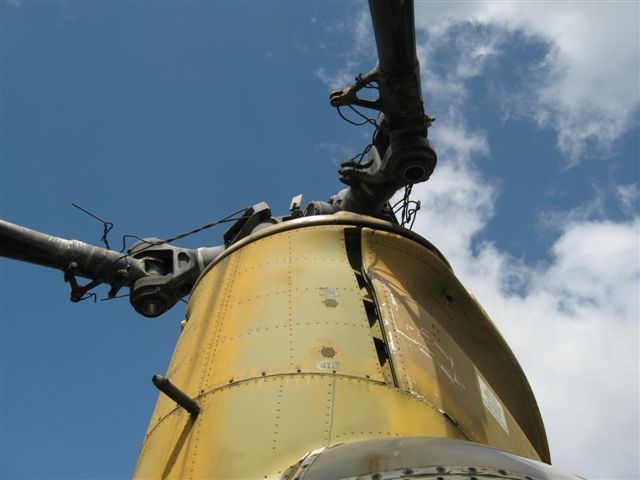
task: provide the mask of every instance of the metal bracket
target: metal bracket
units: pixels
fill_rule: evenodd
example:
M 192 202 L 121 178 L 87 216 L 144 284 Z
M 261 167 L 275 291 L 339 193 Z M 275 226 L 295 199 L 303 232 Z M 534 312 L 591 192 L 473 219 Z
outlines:
M 251 234 L 254 228 L 263 223 L 277 223 L 271 216 L 271 211 L 268 205 L 264 202 L 260 202 L 245 210 L 242 216 L 242 218 L 235 223 L 223 234 L 224 244 L 227 247 L 234 243 Z
M 290 204 L 289 210 L 292 218 L 298 218 L 305 215 L 301 210 L 301 207 L 303 199 L 303 194 L 298 195 L 293 197 Z
M 85 294 L 102 283 L 98 281 L 93 280 L 84 285 L 79 285 L 75 276 L 78 266 L 77 262 L 71 262 L 65 271 L 64 276 L 64 281 L 70 284 L 71 289 L 70 300 L 75 303 L 79 302 L 85 299 Z
M 355 83 L 350 86 L 330 93 L 330 104 L 335 107 L 354 105 L 381 111 L 383 110 L 383 105 L 380 99 L 374 101 L 358 98 L 357 93 L 367 85 L 373 82 L 378 83 L 380 75 L 380 69 L 376 68 L 364 75 L 358 75 L 355 79 Z
M 129 277 L 129 270 L 128 265 L 126 269 L 119 269 L 117 272 L 117 278 L 116 282 L 112 284 L 110 289 L 107 295 L 109 299 L 115 298 L 118 292 L 122 287 L 126 285 Z
M 200 406 L 189 396 L 174 385 L 166 378 L 159 375 L 153 375 L 152 380 L 153 384 L 163 393 L 176 402 L 179 406 L 183 408 L 194 417 L 197 417 L 200 411 Z

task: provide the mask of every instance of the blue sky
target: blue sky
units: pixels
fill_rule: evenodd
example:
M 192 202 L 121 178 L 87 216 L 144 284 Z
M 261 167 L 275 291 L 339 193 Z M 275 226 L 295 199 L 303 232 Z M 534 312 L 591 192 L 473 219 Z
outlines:
M 430 134 L 440 157 L 433 178 L 414 192 L 424 205 L 414 228 L 445 252 L 462 281 L 487 309 L 519 357 L 540 402 L 556 466 L 592 478 L 633 478 L 638 476 L 638 198 L 639 184 L 638 3 L 572 3 L 423 2 L 415 11 L 426 108 L 437 120 Z M 375 63 L 375 46 L 363 2 L 72 2 L 2 1 L 1 30 L 1 218 L 52 234 L 99 244 L 101 225 L 69 206 L 72 201 L 115 223 L 111 243 L 126 233 L 167 238 L 259 201 L 267 201 L 276 213 L 285 213 L 292 196 L 302 192 L 307 200 L 324 199 L 341 188 L 336 173 L 338 161 L 363 149 L 371 131 L 344 124 L 328 104 L 329 88 L 348 84 L 355 74 L 368 71 Z M 165 371 L 179 331 L 180 305 L 155 321 L 137 316 L 126 300 L 71 305 L 61 273 L 5 260 L 1 261 L 1 477 L 6 478 L 123 478 L 131 475 L 157 394 L 149 378 Z M 181 243 L 186 246 L 219 245 L 223 231 L 208 231 Z

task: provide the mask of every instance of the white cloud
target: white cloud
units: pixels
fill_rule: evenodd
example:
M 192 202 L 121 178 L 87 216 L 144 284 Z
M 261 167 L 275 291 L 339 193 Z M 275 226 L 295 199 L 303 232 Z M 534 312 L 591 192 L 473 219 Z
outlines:
M 638 187 L 638 182 L 629 184 L 617 186 L 615 190 L 618 199 L 622 207 L 623 212 L 629 215 L 631 215 L 638 212 L 638 206 L 640 199 L 640 191 Z
M 483 180 L 470 161 L 473 155 L 488 155 L 488 147 L 486 137 L 481 133 L 470 134 L 460 125 L 440 125 L 432 130 L 432 139 L 438 146 L 438 155 L 448 160 L 439 164 L 429 182 L 416 185 L 413 191 L 415 197 L 421 200 L 421 210 L 416 220 L 415 229 L 423 233 L 440 248 L 447 257 L 453 260 L 463 258 L 470 249 L 472 239 L 484 226 L 493 213 L 497 186 Z
M 331 72 L 324 68 L 320 68 L 316 71 L 316 75 L 319 79 L 333 90 L 346 87 L 352 83 L 354 76 L 350 74 L 351 70 L 345 69 L 341 69 L 335 72 Z
M 570 210 L 562 209 L 550 209 L 539 213 L 537 220 L 537 227 L 544 230 L 549 229 L 559 232 L 563 231 L 566 225 L 595 218 L 605 218 L 606 214 L 605 205 L 607 196 L 607 192 L 598 186 L 592 186 L 593 193 L 590 199 Z
M 556 130 L 558 147 L 566 156 L 568 166 L 577 164 L 590 146 L 606 154 L 615 140 L 637 124 L 640 99 L 639 6 L 637 2 L 489 2 L 470 3 L 417 3 L 416 24 L 430 33 L 424 49 L 423 64 L 429 73 L 429 53 L 450 46 L 455 37 L 451 35 L 459 25 L 488 27 L 481 45 L 476 45 L 478 34 L 470 38 L 447 80 L 460 89 L 463 80 L 481 72 L 488 59 L 500 53 L 500 47 L 517 33 L 546 46 L 549 51 L 539 64 L 528 66 L 531 81 L 503 93 L 508 114 L 529 116 L 541 126 Z M 437 92 L 437 78 L 426 82 Z
M 592 478 L 638 478 L 638 466 L 638 222 L 601 222 L 570 223 L 554 245 L 555 260 L 547 267 L 525 268 L 489 244 L 460 267 L 468 288 L 475 292 L 500 329 L 519 359 L 535 391 L 547 428 L 552 455 L 558 467 Z M 514 264 L 525 278 L 526 290 L 516 293 L 505 291 L 504 284 Z

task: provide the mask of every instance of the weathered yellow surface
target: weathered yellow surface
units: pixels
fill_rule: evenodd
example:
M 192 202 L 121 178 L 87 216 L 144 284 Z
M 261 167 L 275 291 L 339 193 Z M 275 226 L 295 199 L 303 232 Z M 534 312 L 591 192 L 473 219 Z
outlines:
M 258 479 L 272 473 L 278 473 L 297 461 L 306 453 L 316 448 L 354 440 L 391 436 L 425 435 L 455 438 L 464 438 L 441 414 L 417 399 L 402 394 L 395 389 L 375 382 L 332 374 L 306 374 L 302 373 L 261 377 L 218 388 L 201 397 L 202 412 L 192 427 L 188 425 L 188 416 L 182 409 L 176 409 L 148 435 L 135 476 L 142 478 L 237 478 Z M 185 441 L 180 446 L 180 437 L 186 430 Z
M 478 377 L 491 389 L 493 384 L 476 369 L 440 323 L 446 320 L 432 295 L 442 278 L 396 246 L 382 245 L 389 239 L 424 253 L 429 251 L 410 240 L 364 232 L 362 243 L 367 273 L 371 276 L 389 345 L 393 343 L 392 358 L 398 385 L 385 378 L 373 340 L 373 329 L 363 303 L 364 294 L 347 256 L 343 225 L 314 225 L 274 233 L 245 244 L 225 256 L 199 280 L 188 305 L 188 318 L 166 376 L 201 405 L 201 414 L 194 420 L 166 396 L 160 395 L 148 429 L 134 476 L 138 478 L 261 478 L 284 470 L 312 449 L 344 442 L 388 436 L 419 435 L 476 440 L 529 456 L 537 457 L 509 410 L 502 403 L 508 435 L 483 404 Z M 423 283 L 420 294 L 402 285 L 402 281 Z M 454 278 L 442 261 L 433 256 L 432 261 Z M 397 276 L 397 269 L 410 269 L 409 277 Z
M 400 387 L 404 391 L 422 398 L 448 414 L 462 429 L 469 440 L 509 451 L 530 458 L 547 460 L 548 453 L 544 431 L 530 388 L 511 352 L 491 322 L 448 268 L 431 252 L 402 237 L 391 233 L 364 229 L 362 238 L 365 269 L 374 286 Z

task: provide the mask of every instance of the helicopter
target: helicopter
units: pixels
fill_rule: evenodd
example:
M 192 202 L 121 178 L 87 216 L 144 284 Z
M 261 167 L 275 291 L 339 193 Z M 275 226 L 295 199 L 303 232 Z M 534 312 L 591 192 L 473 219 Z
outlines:
M 227 449 L 219 449 L 216 474 L 182 458 L 199 445 L 192 439 L 201 433 L 204 419 L 220 410 L 207 404 L 206 396 L 219 391 L 241 391 L 245 385 L 275 385 L 278 393 L 266 395 L 297 403 L 295 393 L 284 394 L 284 377 L 291 376 L 295 382 L 330 378 L 329 405 L 335 400 L 336 378 L 358 385 L 362 382 L 405 393 L 391 411 L 417 410 L 407 421 L 418 419 L 420 410 L 404 397 L 426 404 L 433 417 L 424 421 L 449 440 L 439 443 L 406 425 L 401 433 L 391 421 L 386 430 L 332 433 L 344 441 L 313 449 L 302 442 L 298 423 L 317 415 L 301 409 L 290 421 L 286 462 L 276 456 L 271 446 L 254 465 L 262 474 L 278 478 L 315 478 L 313 469 L 333 468 L 331 475 L 403 475 L 458 475 L 559 478 L 563 475 L 535 462 L 474 445 L 473 440 L 538 460 L 550 461 L 544 430 L 531 393 L 512 355 L 482 310 L 455 280 L 446 259 L 433 245 L 402 226 L 387 203 L 397 191 L 428 179 L 436 164 L 435 152 L 425 137 L 432 119 L 423 112 L 413 31 L 413 11 L 408 2 L 387 3 L 370 1 L 380 64 L 368 74 L 357 77 L 354 84 L 331 94 L 330 101 L 333 107 L 357 106 L 383 111 L 375 121 L 375 134 L 364 156 L 342 163 L 339 175 L 347 186 L 328 201 L 316 200 L 304 206 L 300 197 L 293 197 L 288 214 L 274 217 L 269 206 L 260 202 L 221 219 L 236 222 L 224 233 L 222 245 L 195 249 L 172 247 L 173 239 L 141 238 L 126 251 L 120 252 L 68 241 L 2 222 L 3 255 L 62 270 L 74 301 L 82 301 L 100 282 L 110 285 L 109 298 L 115 298 L 123 288 L 130 288 L 129 300 L 136 311 L 146 317 L 157 317 L 191 294 L 180 343 L 195 342 L 186 351 L 199 352 L 204 341 L 211 356 L 229 337 L 199 337 L 193 333 L 208 327 L 201 310 L 234 310 L 229 300 L 233 287 L 221 292 L 234 268 L 250 279 L 240 292 L 255 290 L 258 295 L 233 300 L 237 305 L 285 290 L 290 305 L 295 282 L 305 303 L 288 307 L 282 299 L 250 313 L 259 323 L 270 319 L 264 310 L 284 305 L 290 318 L 294 308 L 319 309 L 319 318 L 349 308 L 348 318 L 362 317 L 354 328 L 365 329 L 373 349 L 349 352 L 350 341 L 339 345 L 334 337 L 310 334 L 316 344 L 303 350 L 315 360 L 303 362 L 294 351 L 297 341 L 281 340 L 289 345 L 291 363 L 281 372 L 278 366 L 227 375 L 213 390 L 207 390 L 209 368 L 204 368 L 198 389 L 186 388 L 187 380 L 175 378 L 184 371 L 183 365 L 204 360 L 196 356 L 181 358 L 178 349 L 166 376 L 154 376 L 154 384 L 163 392 L 143 447 L 136 475 L 143 478 L 159 476 L 237 478 L 254 478 L 246 452 L 234 464 Z M 410 323 L 389 335 L 395 314 L 410 318 L 412 310 L 425 307 L 414 298 L 420 294 L 402 286 L 409 281 L 424 282 L 416 271 L 397 285 L 398 272 L 375 266 L 383 254 L 374 250 L 392 248 L 407 255 L 402 270 L 411 271 L 411 257 L 438 271 L 439 280 L 428 293 L 439 298 L 439 307 L 452 321 L 473 312 L 492 349 L 499 351 L 503 360 L 484 360 L 476 351 L 466 376 L 476 374 L 473 408 L 455 408 L 456 414 L 441 407 L 457 403 L 445 389 L 428 400 L 426 386 L 407 374 L 393 344 L 404 340 L 406 350 L 433 361 L 435 372 L 421 380 L 442 382 L 467 391 L 469 383 L 454 367 L 482 342 L 478 335 L 465 337 L 463 326 Z M 227 420 L 243 421 L 233 426 L 238 444 L 248 443 L 258 419 L 247 420 L 260 393 L 250 392 L 244 410 L 207 421 L 215 427 Z M 313 286 L 299 286 L 300 279 L 291 277 L 294 260 L 296 270 L 312 264 L 315 271 L 330 266 Z M 369 458 L 374 451 L 377 460 L 360 472 L 341 464 L 341 455 Z M 250 326 L 238 335 L 255 335 L 262 329 L 294 328 L 291 318 L 286 325 Z M 496 465 L 461 465 L 464 457 L 489 456 Z M 377 102 L 357 97 L 358 90 L 377 87 L 381 98 Z M 366 369 L 349 371 L 349 357 L 370 357 Z M 420 465 L 424 451 L 440 452 L 439 465 Z M 300 406 L 323 396 L 306 384 Z M 155 436 L 174 421 L 180 425 L 160 437 L 170 437 L 167 444 L 157 445 Z M 400 463 L 386 471 L 384 456 L 400 451 Z M 502 381 L 516 390 L 507 405 L 505 389 L 495 386 Z M 246 352 L 257 352 L 265 340 L 259 337 Z M 410 205 L 406 200 L 402 223 L 411 220 Z M 344 411 L 354 413 L 362 402 L 352 401 Z M 506 380 L 494 376 L 512 369 L 512 378 Z M 219 296 L 222 302 L 206 306 L 206 300 Z M 275 406 L 275 412 L 296 410 L 295 404 L 286 408 Z M 371 418 L 383 417 L 376 409 L 366 415 Z M 412 327 L 419 336 L 407 338 Z M 276 266 L 288 265 L 288 275 Z M 453 355 L 456 343 L 465 347 Z M 216 450 L 206 448 L 203 459 Z M 214 438 L 233 437 L 227 432 Z M 327 469 L 315 474 L 327 477 Z M 215 377 L 219 364 L 210 370 Z

